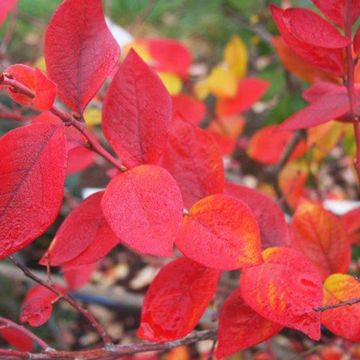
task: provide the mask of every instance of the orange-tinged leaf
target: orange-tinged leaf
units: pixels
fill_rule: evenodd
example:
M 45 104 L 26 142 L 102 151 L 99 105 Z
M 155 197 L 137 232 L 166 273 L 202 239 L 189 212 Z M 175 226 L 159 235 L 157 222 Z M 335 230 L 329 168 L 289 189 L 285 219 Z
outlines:
M 279 131 L 279 127 L 275 125 L 269 125 L 259 130 L 251 139 L 247 151 L 248 156 L 257 161 L 267 165 L 278 163 L 282 156 L 287 146 L 295 135 L 289 131 Z M 305 153 L 307 149 L 305 141 L 301 140 L 294 150 L 289 160 L 294 160 L 300 157 Z
M 74 209 L 66 218 L 58 230 L 48 250 L 40 261 L 41 264 L 46 265 L 57 266 L 62 265 L 71 261 L 73 265 L 91 264 L 102 258 L 115 246 L 120 243 L 120 239 L 116 236 L 110 228 L 103 215 L 101 209 L 101 201 L 103 196 L 103 192 L 99 192 L 89 197 Z M 83 252 L 87 252 L 85 257 Z
M 4 327 L 0 327 L 0 334 L 3 339 L 13 347 L 21 351 L 28 352 L 32 352 L 33 348 L 34 348 L 32 339 L 23 332 L 15 328 L 8 327 L 8 328 Z
M 248 54 L 246 46 L 242 39 L 238 35 L 233 35 L 227 44 L 224 50 L 224 59 L 230 70 L 239 78 L 243 78 L 247 72 Z
M 300 253 L 293 249 L 281 247 L 274 247 L 263 250 L 263 264 L 249 268 L 244 269 L 240 280 L 241 286 L 241 293 L 246 303 L 262 316 L 281 325 L 295 329 L 303 332 L 311 338 L 318 341 L 320 337 L 320 314 L 314 310 L 322 305 L 322 283 L 320 275 L 314 265 Z
M 229 96 L 219 99 L 216 105 L 216 112 L 220 117 L 234 115 L 239 113 L 250 109 L 265 93 L 269 86 L 269 82 L 255 78 L 250 77 L 239 81 L 237 84 L 237 89 L 233 96 Z
M 161 165 L 167 169 L 176 180 L 179 187 L 182 193 L 185 207 L 189 208 L 197 201 L 208 195 L 222 192 L 224 188 L 224 169 L 221 154 L 215 140 L 203 130 L 179 118 L 177 118 L 171 131 L 168 143 L 161 159 Z
M 139 337 L 154 342 L 158 342 L 174 340 L 185 336 L 194 329 L 210 302 L 216 289 L 220 274 L 219 271 L 204 267 L 186 258 L 180 258 L 164 266 L 151 284 L 145 296 L 142 311 L 140 328 L 137 333 Z
M 360 342 L 360 303 L 349 306 L 343 306 L 322 312 L 322 324 L 324 325 L 332 332 L 336 335 L 355 342 Z M 334 274 L 327 278 L 324 284 L 324 299 L 323 306 L 333 305 L 353 299 L 360 298 L 360 283 L 358 279 L 346 274 Z
M 227 98 L 228 97 L 232 98 L 236 95 L 238 86 L 238 82 L 235 74 L 232 73 L 228 68 L 218 65 L 212 69 L 206 81 L 207 87 L 209 92 L 216 96 L 221 98 L 223 97 Z
M 341 220 L 346 231 L 349 239 L 350 243 L 355 244 L 359 244 L 360 242 L 360 207 L 358 207 L 348 212 L 341 217 Z
M 163 168 L 151 165 L 141 165 L 114 177 L 107 187 L 102 200 L 102 207 L 104 215 L 111 228 L 124 244 L 141 253 L 159 256 L 171 256 L 175 238 L 182 221 L 183 203 L 180 190 L 177 185 L 175 179 Z
M 223 270 L 232 270 L 244 267 L 258 264 L 261 262 L 260 235 L 259 228 L 255 217 L 249 207 L 243 202 L 227 195 L 218 194 L 206 197 L 194 204 L 185 217 L 177 238 L 176 244 L 182 253 L 189 258 L 207 267 Z
M 351 247 L 341 220 L 333 214 L 326 210 L 319 204 L 303 201 L 298 207 L 292 219 L 290 228 L 292 233 L 291 240 L 292 247 L 298 250 L 310 260 L 317 268 L 324 280 L 332 273 L 341 272 L 347 272 L 350 263 L 351 253 Z
M 226 183 L 225 188 L 225 194 L 233 196 L 247 204 L 253 212 L 255 216 L 259 226 L 261 237 L 261 244 L 263 248 L 278 246 L 288 246 L 290 242 L 289 230 L 283 213 L 278 205 L 268 196 L 254 189 L 241 185 Z
M 217 357 L 221 358 L 235 353 L 260 343 L 270 338 L 281 330 L 283 326 L 266 319 L 261 316 L 245 303 L 241 295 L 241 289 L 236 289 L 226 300 L 221 309 L 219 317 L 218 342 L 218 346 L 215 353 Z
M 103 110 L 103 130 L 106 138 L 127 167 L 132 167 L 146 163 L 155 163 L 161 155 L 166 145 L 172 112 L 171 98 L 159 78 L 135 52 L 131 50 L 115 75 L 110 85 L 106 95 Z
M 31 98 L 26 95 L 14 91 L 10 88 L 8 88 L 8 94 L 13 100 L 21 104 L 33 106 L 40 110 L 49 110 L 54 103 L 57 92 L 57 86 L 43 73 L 41 71 L 22 64 L 15 64 L 7 68 L 6 72 L 34 92 L 35 97 Z

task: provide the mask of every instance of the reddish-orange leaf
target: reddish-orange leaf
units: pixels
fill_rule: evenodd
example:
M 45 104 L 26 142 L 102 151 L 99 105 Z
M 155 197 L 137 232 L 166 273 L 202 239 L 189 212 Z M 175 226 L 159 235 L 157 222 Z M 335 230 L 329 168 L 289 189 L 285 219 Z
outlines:
M 13 347 L 21 351 L 28 352 L 32 352 L 33 348 L 33 343 L 32 339 L 23 332 L 15 328 L 7 327 L 1 327 L 0 329 L 0 333 L 1 337 L 5 339 L 7 343 L 8 343 Z
M 57 9 L 48 26 L 45 38 L 45 59 L 49 77 L 58 85 L 59 97 L 73 110 L 81 113 L 89 102 L 96 94 L 116 64 L 120 53 L 119 47 L 106 25 L 103 12 L 101 0 L 65 0 Z
M 253 212 L 259 226 L 261 237 L 261 243 L 263 248 L 275 246 L 288 246 L 290 242 L 289 232 L 287 222 L 286 224 L 284 215 L 279 206 L 268 196 L 254 189 L 241 185 L 226 183 L 225 188 L 225 193 L 241 200 L 248 205 Z
M 126 166 L 131 167 L 146 163 L 155 163 L 161 155 L 166 145 L 172 112 L 171 98 L 161 81 L 158 77 L 138 55 L 132 49 L 119 69 L 107 91 L 103 111 L 103 130 L 107 139 Z
M 184 220 L 176 241 L 176 244 L 184 255 L 201 264 L 208 267 L 223 270 L 232 270 L 261 263 L 261 255 L 260 232 L 255 216 L 247 205 L 241 201 L 227 195 L 218 194 L 209 196 L 197 202 L 189 211 Z
M 68 289 L 72 290 L 76 290 L 82 287 L 87 284 L 91 277 L 97 266 L 97 263 L 92 263 L 84 265 L 72 265 L 68 263 L 61 267 L 61 269 L 64 277 L 68 286 Z
M 236 289 L 226 300 L 221 309 L 219 317 L 218 342 L 218 346 L 216 350 L 216 356 L 220 358 L 231 355 L 247 348 L 258 344 L 270 338 L 281 330 L 283 326 L 266 319 L 261 316 L 245 303 L 241 295 L 241 289 Z
M 22 304 L 20 319 L 21 323 L 29 323 L 29 325 L 33 327 L 37 327 L 41 326 L 49 320 L 52 314 L 53 307 L 53 303 L 58 299 L 58 295 L 41 285 L 37 285 L 30 289 L 25 298 Z M 59 290 L 63 290 L 59 285 L 55 285 Z
M 331 20 L 341 27 L 345 28 L 347 5 L 350 2 L 347 0 L 312 0 L 315 5 Z M 350 14 L 351 18 L 351 22 L 354 23 L 358 18 L 360 14 L 360 0 L 351 0 L 351 10 Z
M 183 203 L 180 191 L 175 181 L 165 169 L 151 165 L 142 165 L 114 177 L 107 187 L 102 200 L 103 213 L 113 231 L 124 243 L 140 253 L 162 256 L 171 256 L 176 235 L 181 224 L 183 209 Z
M 355 34 L 353 42 L 354 50 L 357 56 L 359 56 L 360 54 L 360 28 L 359 26 Z
M 203 119 L 205 115 L 206 109 L 204 103 L 190 96 L 182 94 L 177 95 L 172 98 L 173 110 L 173 118 L 179 116 L 183 118 L 187 121 L 197 126 Z
M 36 123 L 12 130 L 2 137 L 0 141 L 0 179 L 1 184 L 0 199 L 0 258 L 3 258 L 23 248 L 45 232 L 55 219 L 60 209 L 63 197 L 66 160 L 66 149 L 63 123 Z
M 293 249 L 281 247 L 275 247 L 264 250 L 263 255 L 264 264 L 244 269 L 241 278 L 241 293 L 246 303 L 262 316 L 281 325 L 295 329 L 303 332 L 311 338 L 318 341 L 320 337 L 320 314 L 313 309 L 320 307 L 322 303 L 322 283 L 320 275 L 314 265 L 300 253 Z
M 210 302 L 216 289 L 220 274 L 220 272 L 216 270 L 206 268 L 186 258 L 180 258 L 164 266 L 151 284 L 145 296 L 142 311 L 140 327 L 138 331 L 138 336 L 149 341 L 158 342 L 174 340 L 185 336 L 194 329 Z
M 53 241 L 48 250 L 39 263 L 44 265 L 48 264 L 54 266 L 58 266 L 66 263 L 74 260 L 77 265 L 93 263 L 105 256 L 109 251 L 121 241 L 112 231 L 106 221 L 102 213 L 101 206 L 101 200 L 103 196 L 103 192 L 98 192 L 85 200 L 69 214 L 58 230 Z M 85 251 L 87 252 L 86 256 L 82 256 Z
M 11 11 L 16 4 L 17 2 L 17 0 L 1 0 L 0 5 L 0 26 L 2 25 L 10 11 Z
M 253 159 L 266 165 L 275 164 L 279 162 L 287 146 L 292 140 L 294 136 L 294 133 L 287 131 L 280 131 L 278 126 L 274 125 L 269 125 L 259 130 L 251 139 L 247 151 L 248 155 Z M 300 157 L 305 153 L 307 149 L 305 141 L 301 140 L 294 150 L 289 160 L 294 160 Z
M 324 325 L 332 332 L 336 335 L 355 342 L 360 342 L 360 303 L 349 306 L 344 305 L 340 307 L 322 312 L 322 324 Z M 348 300 L 360 298 L 360 283 L 358 279 L 346 274 L 334 274 L 327 278 L 324 284 L 324 301 L 323 306 L 334 305 Z
M 334 74 L 340 76 L 344 75 L 344 53 L 343 49 L 331 49 L 313 45 L 309 43 L 304 42 L 304 37 L 298 38 L 292 33 L 288 23 L 284 17 L 286 11 L 272 4 L 271 9 L 274 20 L 278 28 L 285 43 L 295 52 L 307 62 L 323 70 Z M 320 28 L 319 32 L 322 32 Z
M 32 99 L 26 95 L 13 91 L 9 86 L 8 91 L 9 96 L 15 101 L 21 104 L 32 105 L 38 109 L 43 110 L 47 110 L 51 108 L 55 100 L 57 93 L 57 86 L 44 74 L 41 71 L 22 64 L 15 64 L 7 68 L 6 72 L 34 92 L 34 96 Z
M 150 54 L 154 62 L 153 66 L 158 70 L 177 74 L 183 78 L 187 78 L 189 68 L 192 62 L 192 56 L 188 48 L 187 48 L 180 42 L 173 39 L 161 38 L 154 38 L 147 40 L 147 43 Z
M 341 217 L 341 220 L 345 229 L 346 230 L 349 241 L 353 244 L 360 244 L 360 207 L 358 207 L 348 212 Z
M 198 128 L 187 122 L 180 119 L 176 119 L 170 134 L 168 144 L 161 160 L 161 165 L 167 169 L 175 178 L 181 190 L 185 207 L 189 208 L 197 201 L 208 195 L 223 192 L 224 186 L 224 171 L 222 158 L 218 147 L 215 140 L 203 130 Z
M 349 39 L 339 33 L 339 31 L 323 18 L 311 10 L 303 8 L 288 8 L 283 13 L 283 20 L 288 29 L 294 37 L 303 42 L 317 47 L 330 48 L 336 49 L 346 47 L 349 43 Z
M 227 116 L 237 114 L 247 110 L 264 95 L 269 86 L 269 82 L 255 78 L 246 78 L 239 81 L 236 95 L 231 98 L 220 98 L 216 106 L 216 111 L 219 116 Z
M 297 209 L 292 219 L 291 226 L 291 233 L 292 247 L 298 250 L 310 260 L 317 268 L 324 280 L 331 274 L 337 272 L 347 272 L 350 263 L 351 253 L 351 247 L 341 220 L 333 214 L 326 210 L 319 204 L 303 201 Z

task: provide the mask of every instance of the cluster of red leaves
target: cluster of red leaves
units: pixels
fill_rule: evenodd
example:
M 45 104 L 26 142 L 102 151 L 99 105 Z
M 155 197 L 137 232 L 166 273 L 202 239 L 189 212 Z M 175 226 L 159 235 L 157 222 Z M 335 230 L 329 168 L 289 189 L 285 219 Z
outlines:
M 232 293 L 220 310 L 218 356 L 222 357 L 259 343 L 278 333 L 284 326 L 298 330 L 315 340 L 320 338 L 321 323 L 338 335 L 354 341 L 360 341 L 359 306 L 329 310 L 321 316 L 318 308 L 360 295 L 360 284 L 346 273 L 349 266 L 351 245 L 344 229 L 344 223 L 317 204 L 302 202 L 288 227 L 280 208 L 271 199 L 255 190 L 225 182 L 221 153 L 215 139 L 195 125 L 203 115 L 203 109 L 187 97 L 178 96 L 173 101 L 155 72 L 132 49 L 121 64 L 117 65 L 120 49 L 106 26 L 100 0 L 64 0 L 54 15 L 46 31 L 45 54 L 48 75 L 23 65 L 10 66 L 5 75 L 15 79 L 33 92 L 33 98 L 16 93 L 12 87 L 7 87 L 10 96 L 19 103 L 31 105 L 41 110 L 51 110 L 56 94 L 81 120 L 85 109 L 109 76 L 113 75 L 105 96 L 102 117 L 104 136 L 123 164 L 103 192 L 98 192 L 84 201 L 65 219 L 40 264 L 62 267 L 68 286 L 64 291 L 77 288 L 86 282 L 97 261 L 120 242 L 140 253 L 170 257 L 175 245 L 184 255 L 162 268 L 146 293 L 138 336 L 156 342 L 178 339 L 192 331 L 213 298 L 222 271 L 242 269 L 240 286 Z M 25 247 L 46 231 L 54 221 L 61 206 L 66 175 L 73 171 L 70 153 L 85 144 L 84 137 L 49 112 L 44 112 L 29 125 L 11 131 L 0 139 L 0 169 L 2 188 L 0 195 L 0 257 L 4 258 Z M 286 43 L 310 63 L 338 76 L 344 73 L 343 52 L 349 41 L 324 19 L 309 10 L 299 9 L 282 10 L 273 6 L 273 14 Z M 341 86 L 317 84 L 306 93 L 310 103 L 307 109 L 305 126 L 301 115 L 296 115 L 283 126 L 292 129 L 310 126 L 345 114 L 349 110 L 345 90 Z M 58 297 L 45 288 L 35 286 L 27 295 L 23 305 L 21 320 L 40 327 L 51 315 L 52 306 Z M 188 57 L 183 54 L 181 63 L 170 60 L 163 46 L 178 48 L 175 44 L 154 40 L 150 45 L 151 54 L 158 60 L 154 68 L 171 70 L 186 78 L 189 65 Z M 331 2 L 313 1 L 334 21 L 341 26 L 346 1 L 340 1 L 334 14 Z M 218 103 L 221 113 L 244 111 L 252 102 L 245 99 L 239 106 L 237 98 Z M 276 140 L 274 153 L 290 139 L 286 132 Z M 299 156 L 305 151 L 301 143 L 293 156 Z M 274 156 L 264 162 L 273 163 L 279 160 Z M 263 83 L 255 98 L 264 92 Z M 249 87 L 256 81 L 247 78 Z M 257 135 L 268 137 L 271 129 L 266 133 Z

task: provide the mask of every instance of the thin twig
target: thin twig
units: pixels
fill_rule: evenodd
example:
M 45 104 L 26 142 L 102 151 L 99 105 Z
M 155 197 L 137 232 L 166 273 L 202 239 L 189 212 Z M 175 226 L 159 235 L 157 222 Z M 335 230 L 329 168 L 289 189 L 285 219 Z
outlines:
M 355 298 L 351 299 L 334 304 L 333 304 L 313 309 L 318 312 L 323 312 L 329 310 L 338 308 L 346 306 L 351 306 L 360 303 L 360 298 Z
M 20 269 L 25 275 L 54 293 L 71 305 L 72 307 L 84 316 L 97 332 L 102 339 L 105 344 L 112 344 L 112 340 L 103 327 L 88 310 L 84 309 L 80 304 L 69 295 L 63 292 L 49 283 L 44 281 L 31 272 L 27 267 L 20 262 L 13 256 L 9 256 L 10 261 Z

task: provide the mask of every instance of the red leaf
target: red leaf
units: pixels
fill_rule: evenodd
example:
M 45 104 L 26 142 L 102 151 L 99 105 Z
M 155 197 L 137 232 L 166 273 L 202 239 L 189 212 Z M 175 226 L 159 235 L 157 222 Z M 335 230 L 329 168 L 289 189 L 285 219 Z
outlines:
M 49 76 L 58 85 L 59 97 L 73 110 L 81 113 L 100 88 L 114 67 L 119 57 L 120 49 L 107 27 L 104 17 L 101 0 L 65 0 L 59 7 L 53 16 L 47 28 L 45 40 L 45 59 Z
M 45 232 L 55 219 L 60 209 L 62 202 L 65 176 L 66 154 L 64 130 L 62 123 L 36 123 L 12 130 L 2 137 L 0 141 L 0 176 L 1 180 L 0 207 L 0 258 L 3 258 L 23 248 Z
M 220 274 L 219 271 L 206 268 L 186 258 L 179 258 L 163 267 L 151 284 L 145 296 L 142 310 L 141 323 L 138 332 L 139 337 L 150 341 L 157 342 L 168 341 L 178 339 L 185 336 L 194 329 L 210 302 L 216 289 Z
M 347 90 L 345 86 L 339 86 L 339 85 L 323 81 L 319 81 L 304 91 L 302 95 L 305 100 L 310 103 L 313 103 L 322 98 L 320 97 L 326 96 L 332 94 L 338 94 L 342 93 L 346 94 Z
M 194 125 L 198 125 L 204 118 L 206 112 L 206 108 L 204 103 L 192 97 L 182 94 L 177 95 L 172 98 L 173 110 L 173 118 L 175 118 L 179 115 L 187 121 Z
M 303 332 L 313 339 L 320 340 L 320 313 L 313 310 L 320 307 L 322 303 L 322 283 L 321 278 L 317 270 L 309 260 L 296 251 L 289 248 L 275 247 L 264 250 L 263 255 L 264 263 L 244 270 L 241 277 L 241 293 L 246 303 L 262 316 L 281 325 L 295 329 Z
M 168 144 L 161 160 L 161 165 L 167 169 L 177 181 L 182 193 L 185 207 L 189 208 L 197 201 L 208 195 L 223 192 L 224 186 L 224 171 L 222 158 L 216 142 L 212 137 L 203 130 L 196 127 L 187 122 L 177 118 L 170 134 Z
M 305 8 L 288 8 L 283 13 L 283 20 L 291 34 L 299 40 L 305 43 L 318 47 L 329 48 L 333 48 L 333 49 L 346 47 L 349 43 L 349 39 L 341 35 L 335 27 L 334 27 L 327 21 L 313 11 Z
M 284 13 L 288 10 L 283 10 L 280 8 L 273 5 L 271 7 L 272 14 L 275 22 L 283 39 L 287 45 L 307 62 L 323 70 L 340 76 L 344 75 L 344 51 L 341 49 L 331 49 L 312 45 L 303 41 L 295 36 L 290 30 L 284 18 Z
M 319 98 L 298 112 L 289 117 L 285 122 L 280 125 L 280 128 L 284 130 L 295 130 L 313 127 L 337 118 L 346 114 L 349 110 L 349 100 L 347 94 L 340 90 L 339 92 L 329 93 Z
M 120 242 L 107 223 L 101 211 L 101 200 L 103 196 L 104 192 L 98 192 L 85 200 L 75 209 L 69 214 L 58 230 L 52 243 L 46 253 L 40 261 L 40 264 L 45 265 L 58 266 L 71 261 L 75 261 L 71 263 L 78 265 L 93 263 L 105 256 L 110 250 Z M 82 255 L 86 251 L 86 256 Z
M 355 34 L 353 42 L 354 50 L 356 55 L 359 56 L 360 54 L 360 28 L 359 26 Z M 360 5 L 360 0 L 359 3 Z
M 102 200 L 103 213 L 110 226 L 116 235 L 121 238 L 122 242 L 140 253 L 161 256 L 171 256 L 175 237 L 181 224 L 183 209 L 181 194 L 176 182 L 166 170 L 152 165 L 142 165 L 120 174 L 113 178 L 107 187 Z
M 13 347 L 19 350 L 19 351 L 28 352 L 32 352 L 33 348 L 34 348 L 32 339 L 28 336 L 19 330 L 14 328 L 9 327 L 7 328 L 0 328 L 0 335 Z
M 10 97 L 15 101 L 21 104 L 28 105 L 32 105 L 38 109 L 43 110 L 49 110 L 52 106 L 55 100 L 57 93 L 57 86 L 44 74 L 41 71 L 22 64 L 15 64 L 7 68 L 6 72 L 34 92 L 35 96 L 36 97 L 32 98 L 18 92 L 14 91 L 10 88 L 7 89 Z
M 336 335 L 351 341 L 358 342 L 360 341 L 360 303 L 349 306 L 343 306 L 322 312 L 322 324 L 324 325 L 332 332 Z M 346 274 L 334 274 L 327 278 L 324 284 L 324 306 L 334 305 L 348 300 L 357 299 L 360 297 L 360 283 L 358 279 Z
M 270 84 L 266 81 L 255 78 L 246 78 L 239 81 L 236 95 L 232 98 L 220 98 L 216 106 L 216 113 L 220 116 L 227 116 L 237 114 L 244 111 L 248 110 L 265 94 Z
M 30 289 L 25 298 L 22 304 L 20 320 L 23 323 L 28 322 L 30 326 L 35 327 L 39 327 L 46 323 L 50 318 L 52 314 L 53 307 L 53 303 L 58 299 L 58 295 L 41 285 L 37 285 Z M 57 285 L 55 286 L 62 291 L 62 288 Z
M 173 39 L 161 38 L 155 38 L 147 40 L 147 42 L 150 54 L 154 61 L 155 61 L 154 66 L 158 71 L 162 71 L 169 72 L 177 74 L 183 78 L 187 78 L 188 74 L 189 68 L 192 62 L 192 56 L 189 50 L 181 43 Z
M 267 165 L 275 164 L 279 162 L 288 144 L 292 141 L 294 134 L 289 131 L 279 131 L 279 126 L 275 125 L 269 125 L 257 131 L 250 141 L 247 150 L 248 155 L 253 159 Z M 306 152 L 307 148 L 305 141 L 301 140 L 294 150 L 289 160 L 294 160 L 302 156 Z M 281 125 L 282 128 L 285 125 Z
M 345 28 L 347 6 L 348 0 L 312 0 L 315 5 L 330 19 L 334 22 L 341 27 Z M 351 11 L 350 11 L 352 23 L 354 23 L 358 18 L 360 14 L 360 0 L 352 0 Z
M 292 219 L 291 225 L 292 235 L 292 246 L 308 258 L 318 269 L 324 280 L 331 274 L 337 272 L 347 272 L 350 264 L 351 252 L 351 248 L 344 228 L 339 218 L 324 209 L 321 205 L 312 203 L 304 200 L 297 209 Z
M 97 266 L 97 262 L 84 265 L 73 265 L 65 264 L 62 268 L 62 272 L 67 283 L 68 289 L 73 290 L 77 290 L 87 284 L 91 277 Z
M 220 358 L 234 354 L 252 346 L 256 345 L 270 338 L 281 330 L 283 326 L 268 320 L 259 315 L 246 304 L 242 298 L 240 289 L 236 289 L 226 300 L 221 309 L 219 317 L 218 342 L 218 346 L 216 350 L 216 356 Z
M 189 258 L 207 267 L 223 270 L 232 270 L 247 266 L 255 265 L 261 263 L 260 235 L 259 228 L 255 218 L 251 210 L 246 204 L 239 200 L 226 195 L 219 194 L 209 196 L 197 202 L 189 211 L 184 220 L 176 241 L 176 244 L 182 253 Z
M 17 2 L 17 0 L 1 0 L 0 5 L 0 26 L 2 25 L 10 11 L 11 11 L 16 4 Z
M 225 188 L 225 194 L 235 197 L 247 204 L 253 212 L 259 226 L 261 237 L 261 243 L 263 248 L 275 246 L 289 246 L 290 240 L 288 226 L 285 221 L 285 218 L 279 206 L 269 197 L 256 190 L 240 185 L 226 183 Z
M 110 86 L 106 95 L 103 112 L 103 130 L 107 139 L 126 166 L 133 167 L 145 163 L 154 163 L 158 160 L 166 145 L 172 112 L 171 107 L 171 98 L 161 81 L 158 77 L 132 49 L 121 65 Z
M 358 207 L 348 212 L 341 217 L 341 220 L 345 229 L 347 232 L 350 243 L 355 244 L 359 244 L 360 242 L 360 207 Z
M 94 153 L 83 146 L 78 146 L 68 151 L 68 156 L 67 175 L 71 175 L 73 174 L 84 170 L 94 163 L 95 154 Z

